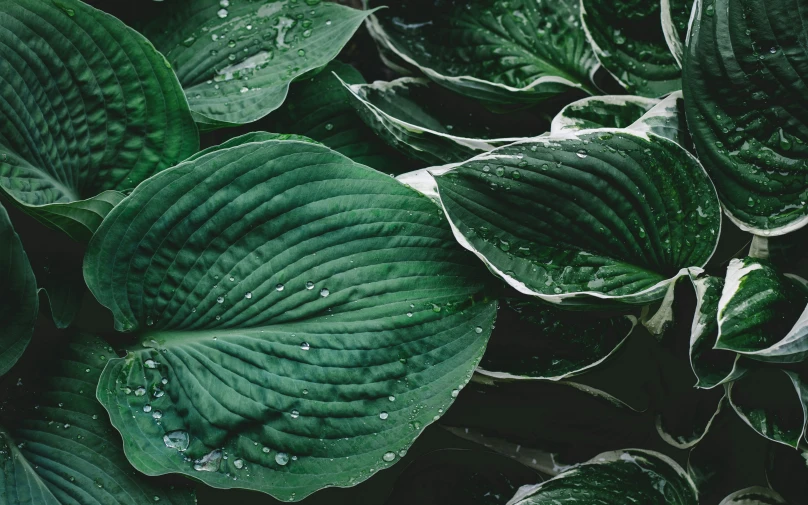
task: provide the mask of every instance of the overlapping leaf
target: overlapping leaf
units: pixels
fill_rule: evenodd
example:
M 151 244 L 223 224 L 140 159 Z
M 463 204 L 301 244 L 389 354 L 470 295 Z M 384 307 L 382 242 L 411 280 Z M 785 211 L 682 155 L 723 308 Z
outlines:
M 688 120 L 699 156 L 717 187 L 726 212 L 739 227 L 753 233 L 776 235 L 788 233 L 808 223 L 808 145 L 808 88 L 806 82 L 808 59 L 804 42 L 805 21 L 794 13 L 800 12 L 800 2 L 793 0 L 706 0 L 697 2 L 685 59 L 683 84 Z
M 694 1 L 692 0 L 661 0 L 660 6 L 663 34 L 668 47 L 680 68 L 682 67 L 684 55 L 684 47 L 688 30 L 689 22 Z
M 573 102 L 564 107 L 553 119 L 550 133 L 555 134 L 565 131 L 574 131 L 598 128 L 626 128 L 642 117 L 647 112 L 659 102 L 655 99 L 628 95 L 608 95 L 589 97 Z
M 0 40 L 4 56 L 0 63 L 0 193 L 47 225 L 63 230 L 76 240 L 87 240 L 106 214 L 123 196 L 118 191 L 133 188 L 144 179 L 192 154 L 198 147 L 197 131 L 177 79 L 162 55 L 142 36 L 119 21 L 76 0 L 2 0 L 0 4 Z
M 197 503 L 194 495 L 186 489 L 162 486 L 134 472 L 124 456 L 119 437 L 111 427 L 103 408 L 95 398 L 96 385 L 106 361 L 115 356 L 113 350 L 102 341 L 94 337 L 79 336 L 72 339 L 68 345 L 57 347 L 52 359 L 44 359 L 46 366 L 21 379 L 0 413 L 0 502 L 6 505 L 143 505 L 157 503 L 174 505 L 189 505 Z
M 221 149 L 157 175 L 144 183 L 108 216 L 89 246 L 84 275 L 97 300 L 112 310 L 117 328 L 138 333 L 138 344 L 130 346 L 127 358 L 111 360 L 101 378 L 97 394 L 123 435 L 128 458 L 144 474 L 184 473 L 215 487 L 256 489 L 287 500 L 298 500 L 323 487 L 353 485 L 395 462 L 425 426 L 438 419 L 470 377 L 483 352 L 495 315 L 495 302 L 485 300 L 487 279 L 477 268 L 474 258 L 457 247 L 441 214 L 431 201 L 387 176 L 360 165 L 322 146 L 293 141 L 264 141 Z
M 467 1 L 405 0 L 396 3 L 369 18 L 369 28 L 379 44 L 438 83 L 461 94 L 489 102 L 509 104 L 539 102 L 575 88 L 595 95 L 592 77 L 599 66 L 580 26 L 578 0 L 471 0 Z M 367 2 L 371 7 L 385 4 L 375 0 Z
M 760 487 L 751 487 L 733 493 L 727 496 L 719 505 L 787 505 L 781 496 L 772 489 Z
M 285 99 L 291 82 L 306 73 L 325 65 L 335 57 L 369 13 L 330 2 L 319 1 L 275 0 L 260 3 L 241 0 L 182 0 L 167 2 L 163 15 L 144 26 L 144 33 L 164 53 L 175 69 L 197 120 L 204 129 L 248 123 L 263 117 L 280 106 Z

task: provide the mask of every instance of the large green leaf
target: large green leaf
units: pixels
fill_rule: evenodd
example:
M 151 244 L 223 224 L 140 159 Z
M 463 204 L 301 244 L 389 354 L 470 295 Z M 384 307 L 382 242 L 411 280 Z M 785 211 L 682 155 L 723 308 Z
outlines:
M 391 82 L 378 81 L 371 84 L 344 84 L 357 111 L 368 126 L 391 145 L 413 158 L 436 164 L 464 161 L 476 155 L 527 137 L 536 136 L 546 131 L 546 124 L 531 114 L 507 114 L 493 113 L 477 102 L 461 97 L 423 78 L 401 78 Z
M 681 88 L 681 69 L 675 57 L 669 50 L 663 30 L 659 0 L 580 0 L 582 21 L 586 34 L 599 61 L 630 94 L 653 97 L 663 96 Z
M 470 377 L 485 348 L 495 315 L 495 302 L 484 298 L 488 277 L 477 269 L 475 259 L 457 247 L 441 214 L 431 201 L 388 177 L 321 146 L 297 141 L 265 141 L 224 148 L 166 171 L 143 183 L 107 217 L 90 244 L 83 272 L 95 297 L 112 311 L 117 329 L 137 332 L 137 343 L 129 346 L 127 358 L 111 360 L 99 382 L 98 395 L 123 437 L 129 461 L 145 474 L 183 473 L 220 489 L 238 487 L 263 491 L 285 500 L 298 500 L 323 487 L 354 485 L 395 462 L 424 427 L 438 419 Z
M 196 503 L 193 493 L 185 489 L 163 486 L 134 472 L 124 456 L 119 435 L 111 427 L 104 410 L 95 397 L 96 385 L 102 370 L 108 359 L 114 356 L 113 349 L 95 337 L 79 336 L 64 345 L 57 344 L 51 357 L 40 356 L 38 364 L 45 358 L 43 367 L 32 367 L 30 375 L 21 378 L 0 410 L 0 503 L 7 505 L 142 505 L 151 504 L 190 505 Z
M 103 218 L 123 197 L 118 191 L 132 188 L 153 174 L 180 161 L 198 149 L 198 134 L 178 81 L 165 59 L 145 38 L 116 19 L 77 0 L 1 0 L 0 5 L 0 42 L 4 56 L 0 62 L 0 193 L 45 224 L 63 230 L 76 240 L 88 240 Z
M 506 299 L 500 301 L 497 326 L 478 370 L 480 374 L 499 379 L 531 379 L 560 380 L 583 373 L 605 361 L 622 345 L 632 332 L 637 322 L 636 317 L 619 315 L 610 317 L 587 316 L 577 312 L 568 312 L 534 300 Z
M 796 448 L 802 443 L 808 428 L 808 382 L 799 373 L 769 368 L 762 368 L 751 373 L 742 380 L 733 382 L 728 385 L 728 396 L 730 403 L 741 418 L 758 433 L 771 440 Z
M 611 505 L 622 505 L 629 503 L 648 505 L 694 505 L 698 504 L 696 488 L 688 475 L 675 461 L 659 453 L 636 449 L 627 449 L 598 455 L 590 461 L 565 472 L 552 479 L 537 485 L 522 487 L 509 503 L 515 505 L 553 505 L 565 502 Z
M 690 36 L 685 58 L 683 88 L 686 100 L 687 116 L 699 156 L 717 187 L 726 212 L 733 221 L 745 230 L 760 234 L 775 235 L 787 233 L 808 223 L 808 147 L 805 143 L 808 139 L 808 59 L 804 42 L 805 21 L 794 13 L 800 12 L 801 4 L 798 0 L 704 0 L 696 3 Z
M 38 312 L 39 304 L 35 277 L 21 242 L 14 230 L 4 207 L 0 204 L 0 376 L 8 372 L 21 356 L 30 342 Z
M 786 505 L 786 503 L 780 495 L 772 489 L 760 487 L 752 487 L 737 491 L 729 495 L 718 504 L 721 505 Z
M 417 164 L 407 159 L 375 135 L 359 116 L 351 104 L 351 94 L 342 84 L 359 85 L 366 83 L 360 73 L 351 66 L 337 61 L 332 61 L 317 75 L 292 84 L 285 104 L 258 125 L 268 124 L 268 130 L 304 135 L 320 142 L 357 162 L 387 173 L 399 174 L 415 168 Z
M 145 26 L 142 32 L 163 52 L 174 67 L 201 128 L 209 129 L 252 122 L 265 116 L 284 103 L 291 81 L 330 62 L 348 41 L 369 13 L 332 3 L 315 0 L 270 0 L 262 3 L 242 0 L 178 0 L 168 2 L 161 16 Z
M 541 101 L 576 88 L 591 94 L 597 94 L 591 79 L 599 66 L 580 26 L 578 0 L 450 0 L 402 0 L 370 17 L 367 25 L 381 46 L 422 71 L 430 79 L 458 93 L 492 103 L 528 103 Z M 368 2 L 371 6 L 384 5 L 383 1 Z
M 522 141 L 476 157 L 463 164 L 434 171 L 440 199 L 459 242 L 480 257 L 493 272 L 521 292 L 555 303 L 591 303 L 603 301 L 643 304 L 663 297 L 675 278 L 684 274 L 683 268 L 704 266 L 714 251 L 721 228 L 720 210 L 715 191 L 699 162 L 677 144 L 654 135 L 626 130 L 602 129 Z
M 767 260 L 748 257 L 742 260 L 733 259 L 728 266 L 726 280 L 718 306 L 718 319 L 719 331 L 715 348 L 737 352 L 757 360 L 779 362 L 791 362 L 802 361 L 808 354 L 808 291 L 805 280 L 784 275 Z
M 659 102 L 655 99 L 628 95 L 607 95 L 589 97 L 573 102 L 564 107 L 553 119 L 551 127 L 551 133 L 556 134 L 566 131 L 574 131 L 598 128 L 626 128 L 642 117 L 647 112 Z

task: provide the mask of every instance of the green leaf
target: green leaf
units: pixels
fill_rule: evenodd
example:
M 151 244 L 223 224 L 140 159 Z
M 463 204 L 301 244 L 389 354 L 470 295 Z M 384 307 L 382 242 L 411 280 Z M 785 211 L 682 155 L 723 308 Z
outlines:
M 688 27 L 694 0 L 661 0 L 660 8 L 663 34 L 668 47 L 679 66 L 682 67 L 684 56 L 684 46 L 686 39 Z
M 394 463 L 424 427 L 438 419 L 470 377 L 485 348 L 495 316 L 495 302 L 485 299 L 489 278 L 479 271 L 475 260 L 455 245 L 448 227 L 434 203 L 391 178 L 319 145 L 293 141 L 264 141 L 222 149 L 166 171 L 143 183 L 107 217 L 90 244 L 83 273 L 95 297 L 112 311 L 117 328 L 138 333 L 125 358 L 111 360 L 99 382 L 98 395 L 124 439 L 127 456 L 137 469 L 149 475 L 182 473 L 216 487 L 255 489 L 285 500 L 299 500 L 322 487 L 355 485 Z
M 39 307 L 35 277 L 19 237 L 14 230 L 4 207 L 0 204 L 0 377 L 8 372 L 27 348 L 32 336 Z
M 724 279 L 717 277 L 705 276 L 691 279 L 696 292 L 697 302 L 691 329 L 690 342 L 690 363 L 697 380 L 695 387 L 702 388 L 713 388 L 740 378 L 747 372 L 740 355 L 734 352 L 714 348 L 718 334 L 718 306 L 724 286 Z
M 677 143 L 689 151 L 695 153 L 687 126 L 684 108 L 684 100 L 681 91 L 675 91 L 660 101 L 633 124 L 628 129 L 644 132 L 650 132 L 673 141 Z
M 302 135 L 290 134 L 282 134 L 259 131 L 255 131 L 229 139 L 221 144 L 204 149 L 186 159 L 185 162 L 191 162 L 203 157 L 208 154 L 222 150 L 246 144 L 266 141 L 269 140 L 288 140 L 311 143 L 320 145 L 320 143 Z
M 206 0 L 178 0 L 167 3 L 162 16 L 145 26 L 143 32 L 166 56 L 176 70 L 196 119 L 204 130 L 253 122 L 276 110 L 284 102 L 291 82 L 307 73 L 329 63 L 349 40 L 369 13 L 328 2 L 315 1 L 273 0 L 261 2 Z
M 464 2 L 442 2 L 434 0 L 403 0 L 369 18 L 368 27 L 379 45 L 420 70 L 429 78 L 455 92 L 487 102 L 505 104 L 536 103 L 577 88 L 589 94 L 597 94 L 592 79 L 598 65 L 578 21 L 579 9 L 577 0 L 523 0 L 511 1 L 471 0 Z M 384 2 L 367 2 L 376 7 Z
M 808 382 L 796 372 L 769 368 L 762 368 L 751 373 L 743 380 L 730 383 L 727 390 L 730 403 L 742 420 L 763 436 L 773 441 L 797 448 L 805 436 L 808 423 Z
M 490 111 L 478 103 L 461 97 L 423 78 L 401 78 L 390 82 L 377 81 L 371 84 L 343 84 L 348 91 L 355 108 L 366 124 L 377 134 L 389 144 L 410 157 L 435 164 L 464 161 L 475 155 L 524 138 L 538 135 L 547 130 L 539 119 L 529 114 L 499 114 Z
M 737 491 L 729 495 L 718 504 L 720 505 L 786 505 L 786 503 L 780 495 L 772 489 L 756 486 Z
M 663 30 L 660 5 L 659 0 L 640 1 L 636 0 L 581 0 L 581 19 L 588 39 L 598 59 L 603 66 L 629 93 L 643 96 L 656 97 L 681 89 L 681 69 L 674 56 L 669 50 Z
M 768 484 L 790 504 L 800 503 L 808 493 L 808 451 L 804 450 L 796 451 L 792 448 L 779 444 L 772 444 L 766 462 L 766 479 Z
M 637 320 L 632 316 L 600 317 L 565 311 L 532 300 L 506 299 L 501 301 L 496 329 L 477 371 L 482 374 L 497 379 L 531 379 L 560 380 L 580 374 L 604 362 L 620 348 L 636 326 Z
M 661 405 L 655 423 L 658 435 L 668 444 L 678 449 L 690 449 L 702 441 L 718 418 L 725 404 L 725 393 L 722 388 L 703 390 L 690 388 L 683 391 L 668 393 Z
M 564 107 L 553 119 L 551 127 L 551 133 L 556 134 L 566 131 L 574 131 L 598 128 L 626 128 L 634 123 L 659 102 L 659 100 L 637 96 L 623 95 L 606 95 L 589 97 L 573 102 Z
M 673 460 L 659 453 L 636 449 L 628 449 L 598 455 L 590 461 L 574 468 L 538 485 L 523 487 L 509 503 L 515 505 L 551 505 L 567 501 L 608 505 L 623 505 L 627 503 L 670 505 L 694 505 L 698 504 L 696 488 L 685 471 Z
M 145 505 L 157 502 L 173 505 L 190 505 L 196 503 L 193 493 L 185 489 L 163 486 L 134 472 L 123 454 L 119 437 L 111 427 L 104 410 L 95 397 L 96 384 L 107 359 L 114 356 L 113 350 L 97 337 L 77 336 L 64 346 L 58 345 L 57 359 L 46 360 L 47 366 L 33 368 L 30 376 L 23 377 L 0 415 L 0 502 L 7 505 L 70 505 L 79 503 L 83 505 Z
M 728 267 L 726 281 L 718 306 L 718 319 L 719 331 L 715 348 L 733 351 L 757 360 L 787 363 L 801 361 L 808 355 L 808 293 L 805 281 L 796 277 L 789 277 L 780 273 L 776 267 L 767 260 L 748 257 L 742 260 L 733 258 Z
M 663 297 L 670 284 L 690 267 L 702 267 L 714 252 L 721 227 L 720 209 L 713 187 L 697 160 L 675 143 L 654 135 L 626 130 L 594 130 L 522 141 L 476 157 L 463 164 L 434 171 L 441 201 L 458 241 L 481 258 L 490 270 L 520 292 L 554 303 L 589 304 L 598 302 L 644 304 Z
M 801 18 L 794 16 L 796 5 L 792 0 L 706 0 L 696 2 L 684 67 L 683 89 L 686 101 L 687 117 L 700 158 L 717 187 L 726 213 L 741 228 L 756 234 L 779 235 L 791 232 L 808 223 L 808 166 L 805 161 L 808 150 L 808 101 L 808 60 L 803 40 L 806 27 Z
M 37 0 L 2 0 L 0 4 L 0 45 L 7 48 L 0 70 L 0 193 L 34 217 L 80 241 L 88 240 L 103 218 L 123 197 L 118 191 L 130 189 L 153 174 L 180 161 L 198 149 L 198 135 L 180 86 L 164 58 L 145 38 L 116 19 L 76 0 L 45 1 Z
M 360 73 L 351 66 L 337 61 L 333 61 L 316 75 L 292 84 L 288 97 L 283 106 L 265 119 L 271 130 L 301 134 L 316 140 L 357 162 L 387 173 L 399 174 L 413 169 L 417 164 L 407 159 L 376 136 L 357 114 L 351 103 L 351 94 L 343 86 L 343 82 L 353 85 L 365 84 L 364 80 Z

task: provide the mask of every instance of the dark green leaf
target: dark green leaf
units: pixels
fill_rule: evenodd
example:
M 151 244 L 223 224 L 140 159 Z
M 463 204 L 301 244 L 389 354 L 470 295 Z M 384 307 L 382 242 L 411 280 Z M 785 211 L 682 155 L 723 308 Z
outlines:
M 683 62 L 684 54 L 684 46 L 686 39 L 688 27 L 694 0 L 661 0 L 661 12 L 662 28 L 666 43 L 677 63 L 681 67 Z
M 726 497 L 719 505 L 787 505 L 781 496 L 772 489 L 760 487 L 753 487 L 737 491 Z
M 637 96 L 623 95 L 606 95 L 589 97 L 573 102 L 562 109 L 552 122 L 551 133 L 556 134 L 565 131 L 574 131 L 598 128 L 625 128 L 630 126 L 657 104 L 659 100 Z

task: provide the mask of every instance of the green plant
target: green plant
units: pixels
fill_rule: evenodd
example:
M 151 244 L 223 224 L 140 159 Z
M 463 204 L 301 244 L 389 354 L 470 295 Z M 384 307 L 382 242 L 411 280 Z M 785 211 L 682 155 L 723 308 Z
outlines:
M 120 504 L 302 501 L 306 503 L 544 505 L 564 502 L 662 505 L 803 504 L 808 498 L 808 284 L 806 276 L 808 65 L 804 0 L 429 0 L 333 2 L 318 0 L 91 0 L 0 0 L 0 488 L 1 504 Z

